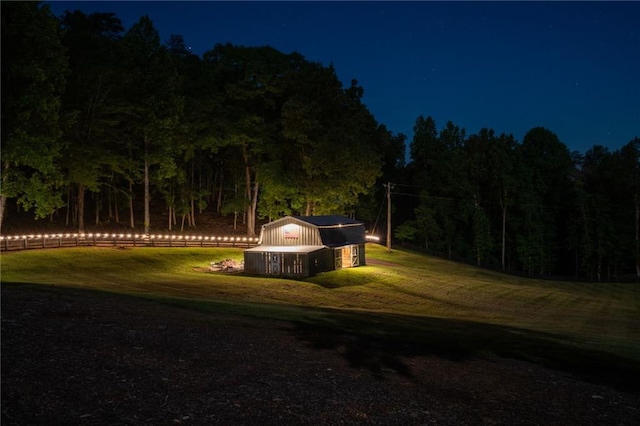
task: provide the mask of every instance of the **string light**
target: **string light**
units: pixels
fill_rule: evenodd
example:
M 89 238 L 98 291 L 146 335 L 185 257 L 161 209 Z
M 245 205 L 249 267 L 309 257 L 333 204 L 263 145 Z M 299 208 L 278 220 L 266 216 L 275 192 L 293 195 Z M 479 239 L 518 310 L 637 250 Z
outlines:
M 118 234 L 114 233 L 68 233 L 64 234 L 60 233 L 58 234 L 40 234 L 6 235 L 0 235 L 0 241 L 35 240 L 64 239 L 90 239 L 97 240 L 104 239 L 116 241 L 121 240 L 138 240 L 145 240 L 149 241 L 153 240 L 182 241 L 198 241 L 203 242 L 207 241 L 221 243 L 231 243 L 233 244 L 242 242 L 248 244 L 257 243 L 260 239 L 256 237 L 224 236 L 183 235 L 155 234 L 126 234 L 122 233 Z M 378 237 L 367 236 L 367 239 L 373 239 L 378 240 Z

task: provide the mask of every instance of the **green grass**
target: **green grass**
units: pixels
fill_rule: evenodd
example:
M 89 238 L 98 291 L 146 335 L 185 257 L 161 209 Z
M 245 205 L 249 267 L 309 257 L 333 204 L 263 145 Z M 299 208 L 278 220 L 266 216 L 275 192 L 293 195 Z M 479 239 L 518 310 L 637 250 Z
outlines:
M 242 249 L 162 248 L 119 249 L 115 248 L 82 248 L 26 251 L 3 253 L 0 259 L 1 283 L 34 284 L 90 289 L 139 296 L 190 309 L 230 313 L 291 321 L 306 329 L 322 329 L 367 336 L 396 346 L 428 344 L 432 352 L 464 354 L 493 353 L 557 365 L 587 367 L 593 362 L 636 374 L 640 373 L 640 286 L 636 284 L 555 282 L 514 277 L 439 259 L 398 250 L 388 252 L 381 246 L 367 245 L 367 256 L 370 265 L 325 273 L 303 280 L 255 277 L 239 274 L 205 273 L 197 269 L 207 268 L 210 262 L 228 258 L 242 260 Z

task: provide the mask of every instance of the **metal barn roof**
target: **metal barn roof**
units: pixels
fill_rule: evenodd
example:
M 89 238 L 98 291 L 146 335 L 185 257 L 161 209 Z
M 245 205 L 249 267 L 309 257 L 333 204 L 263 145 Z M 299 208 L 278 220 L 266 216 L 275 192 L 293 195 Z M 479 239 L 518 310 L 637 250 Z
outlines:
M 288 246 L 268 246 L 261 245 L 251 248 L 245 250 L 245 252 L 261 252 L 284 253 L 300 253 L 304 254 L 327 248 L 326 246 L 316 245 L 310 245 Z
M 338 215 L 327 215 L 323 216 L 292 216 L 295 218 L 319 227 L 328 227 L 339 226 L 362 225 L 362 222 L 355 220 L 349 218 L 344 216 Z
M 260 245 L 281 246 L 297 246 L 310 245 L 336 247 L 340 246 L 365 243 L 365 228 L 363 223 L 344 216 L 333 215 L 325 216 L 287 216 L 266 224 L 262 226 L 260 241 Z M 288 234 L 286 232 L 290 224 L 298 224 L 301 228 Z
M 323 244 L 332 247 L 353 244 L 360 244 L 365 242 L 365 230 L 362 222 L 338 215 L 328 215 L 324 216 L 294 216 L 294 218 L 308 223 L 318 228 L 320 235 Z

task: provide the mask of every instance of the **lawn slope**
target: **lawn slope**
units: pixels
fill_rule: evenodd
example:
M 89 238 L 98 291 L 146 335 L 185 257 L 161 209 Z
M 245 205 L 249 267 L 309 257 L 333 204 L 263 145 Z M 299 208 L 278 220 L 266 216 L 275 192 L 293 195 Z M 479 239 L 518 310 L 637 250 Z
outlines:
M 241 249 L 155 248 L 122 249 L 112 248 L 76 248 L 3 253 L 0 262 L 2 284 L 31 284 L 88 289 L 143 297 L 195 309 L 227 312 L 293 321 L 302 326 L 357 334 L 383 340 L 390 344 L 410 346 L 428 343 L 434 351 L 462 354 L 492 353 L 569 366 L 573 365 L 588 371 L 590 362 L 637 375 L 640 369 L 640 287 L 634 284 L 554 282 L 513 277 L 435 258 L 398 250 L 389 252 L 377 245 L 367 245 L 367 266 L 324 273 L 304 280 L 259 277 L 234 274 L 203 272 L 211 262 L 228 258 L 242 260 Z

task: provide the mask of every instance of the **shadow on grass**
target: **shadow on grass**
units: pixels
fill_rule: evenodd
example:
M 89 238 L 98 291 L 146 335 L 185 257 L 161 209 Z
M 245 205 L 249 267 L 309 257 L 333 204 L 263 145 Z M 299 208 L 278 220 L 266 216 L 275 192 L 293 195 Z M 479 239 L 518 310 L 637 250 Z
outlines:
M 333 289 L 362 286 L 372 283 L 372 276 L 365 273 L 360 273 L 364 270 L 366 270 L 367 266 L 362 266 L 358 268 L 357 273 L 348 274 L 346 269 L 343 269 L 313 276 L 305 278 L 303 281 L 308 283 L 317 285 L 326 289 Z M 353 269 L 349 268 L 352 273 Z
M 423 318 L 378 314 L 334 312 L 330 317 L 331 321 L 295 321 L 295 333 L 297 338 L 310 343 L 315 348 L 340 352 L 352 367 L 371 371 L 377 377 L 383 381 L 385 371 L 393 371 L 407 377 L 413 376 L 404 359 L 420 356 L 436 356 L 459 362 L 476 357 L 496 356 L 527 361 L 549 368 L 572 374 L 585 381 L 612 386 L 625 392 L 640 393 L 640 361 L 621 357 L 608 352 L 577 347 L 578 342 L 562 336 L 508 327 L 448 319 L 421 317 Z
M 265 319 L 283 321 L 295 325 L 292 331 L 297 339 L 308 343 L 319 350 L 332 350 L 338 352 L 354 368 L 369 370 L 382 381 L 385 377 L 385 373 L 391 371 L 409 378 L 413 375 L 405 359 L 420 356 L 435 356 L 459 362 L 476 357 L 496 356 L 523 360 L 576 375 L 583 380 L 611 386 L 626 392 L 640 394 L 640 361 L 600 350 L 579 348 L 579 342 L 557 335 L 501 326 L 449 319 L 370 313 L 348 312 L 338 310 L 217 300 L 172 297 L 144 294 L 121 294 L 92 289 L 69 288 L 57 286 L 3 283 L 2 288 L 15 286 L 31 291 L 70 296 L 76 295 L 100 297 L 105 294 L 130 300 L 150 301 L 189 310 L 224 315 L 239 315 L 248 319 L 248 323 L 264 328 L 264 323 L 252 319 Z

